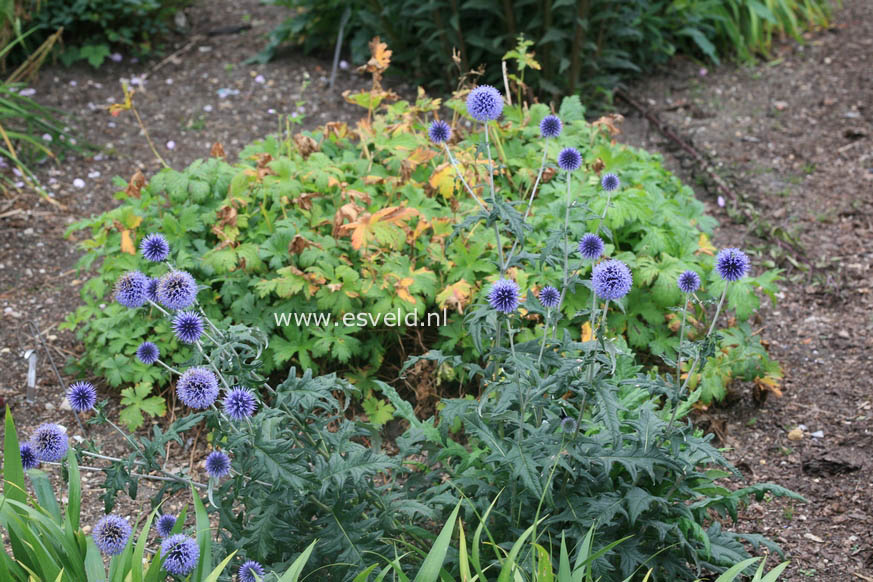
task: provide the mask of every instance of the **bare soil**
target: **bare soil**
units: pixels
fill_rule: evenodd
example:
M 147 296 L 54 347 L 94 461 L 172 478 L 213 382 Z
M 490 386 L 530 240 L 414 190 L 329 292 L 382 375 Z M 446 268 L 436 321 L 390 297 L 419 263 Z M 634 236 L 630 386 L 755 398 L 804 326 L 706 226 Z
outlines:
M 666 164 L 691 184 L 721 225 L 715 237 L 716 246 L 740 246 L 751 251 L 757 269 L 771 263 L 785 270 L 779 302 L 760 311 L 759 332 L 786 373 L 782 397 L 756 398 L 752 387 L 736 383 L 727 404 L 701 412 L 698 421 L 714 430 L 749 483 L 774 482 L 803 494 L 810 503 L 763 501 L 746 508 L 737 527 L 778 540 L 792 562 L 782 579 L 791 582 L 873 580 L 873 482 L 873 379 L 871 303 L 873 240 L 873 25 L 868 0 L 845 0 L 830 29 L 810 33 L 803 44 L 784 42 L 776 47 L 776 61 L 751 67 L 727 65 L 709 71 L 686 59 L 628 89 L 628 93 L 707 159 L 732 192 L 727 196 L 674 142 L 662 136 L 639 112 L 618 99 L 617 106 L 626 117 L 620 141 L 664 154 Z M 143 79 L 134 100 L 161 155 L 177 170 L 206 155 L 217 141 L 233 160 L 244 145 L 277 130 L 278 114 L 302 109 L 303 127 L 311 129 L 328 121 L 357 119 L 359 112 L 340 97 L 343 89 L 363 87 L 369 80 L 342 69 L 333 90 L 327 86 L 330 62 L 291 53 L 267 65 L 243 65 L 285 13 L 254 0 L 210 0 L 189 9 L 190 34 L 173 39 L 172 58 L 145 63 L 108 63 L 99 69 L 46 67 L 34 85 L 40 102 L 60 108 L 79 121 L 82 139 L 98 146 L 101 153 L 38 167 L 37 174 L 63 209 L 25 192 L 0 196 L 0 397 L 12 407 L 21 435 L 45 421 L 60 422 L 75 434 L 79 431 L 44 351 L 39 352 L 37 401 L 30 405 L 24 398 L 27 365 L 20 352 L 37 346 L 28 322 L 40 330 L 58 366 L 83 350 L 72 334 L 56 328 L 77 305 L 84 277 L 73 269 L 80 252 L 63 234 L 69 223 L 114 207 L 112 176 L 129 179 L 138 168 L 148 176 L 160 169 L 132 115 L 109 116 L 105 106 L 122 100 L 120 80 Z M 86 473 L 84 523 L 94 523 L 102 513 L 100 473 Z M 199 477 L 203 443 L 189 441 L 177 457 Z M 124 452 L 106 426 L 89 429 L 102 450 L 114 455 Z M 118 512 L 135 518 L 151 491 L 144 489 L 136 501 L 120 498 Z M 252 28 L 232 35 L 206 36 L 207 31 L 247 22 Z M 117 391 L 102 388 L 100 393 L 118 407 Z

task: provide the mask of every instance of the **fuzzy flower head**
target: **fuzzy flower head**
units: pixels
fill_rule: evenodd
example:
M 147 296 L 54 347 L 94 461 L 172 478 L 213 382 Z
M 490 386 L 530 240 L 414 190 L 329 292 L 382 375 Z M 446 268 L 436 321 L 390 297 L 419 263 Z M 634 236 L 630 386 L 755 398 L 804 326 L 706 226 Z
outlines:
M 145 304 L 147 300 L 146 296 L 149 278 L 139 271 L 130 271 L 121 276 L 116 283 L 115 292 L 115 299 L 123 306 L 134 309 L 140 307 Z
M 222 402 L 224 411 L 232 420 L 239 421 L 243 420 L 252 416 L 257 408 L 257 402 L 255 397 L 251 390 L 240 387 L 236 387 L 227 393 Z
M 168 257 L 170 250 L 169 242 L 160 234 L 156 233 L 150 233 L 141 242 L 140 249 L 144 257 L 148 260 L 154 262 L 162 262 Z
M 538 299 L 545 308 L 549 309 L 557 307 L 560 301 L 560 293 L 554 286 L 545 286 L 540 290 Z
M 689 294 L 694 293 L 700 287 L 701 279 L 699 275 L 694 270 L 687 270 L 680 274 L 677 280 L 677 284 L 682 293 Z
M 560 169 L 569 172 L 577 170 L 581 165 L 582 159 L 581 155 L 577 149 L 570 147 L 565 148 L 558 154 L 557 163 Z
M 172 321 L 172 329 L 177 338 L 184 343 L 193 344 L 199 340 L 204 330 L 204 325 L 200 316 L 194 312 L 188 311 L 177 312 Z
M 561 431 L 565 433 L 575 433 L 577 429 L 577 424 L 574 418 L 568 416 L 568 417 L 563 418 L 560 424 Z
M 100 519 L 94 528 L 92 535 L 95 543 L 102 553 L 111 556 L 119 554 L 123 551 L 127 543 L 132 532 L 132 528 L 126 519 L 119 516 L 110 514 Z
M 555 115 L 548 115 L 542 119 L 539 126 L 542 137 L 547 138 L 556 138 L 562 133 L 563 125 L 559 117 Z
M 159 536 L 164 538 L 169 536 L 176 523 L 177 519 L 176 517 L 170 514 L 162 514 L 158 519 L 156 523 L 156 530 Z
M 604 248 L 604 241 L 596 234 L 589 233 L 584 235 L 578 244 L 578 251 L 584 259 L 595 260 L 602 255 Z
M 178 398 L 186 405 L 195 409 L 204 409 L 213 404 L 219 394 L 218 381 L 215 375 L 207 368 L 194 367 L 185 371 L 177 382 L 176 390 Z
M 497 119 L 502 112 L 504 104 L 503 99 L 499 91 L 492 86 L 488 85 L 481 85 L 472 90 L 468 96 L 467 101 L 467 109 L 470 115 L 478 121 L 485 122 Z
M 265 571 L 261 564 L 253 560 L 248 560 L 239 567 L 238 574 L 239 582 L 255 582 L 259 579 L 264 577 Z
M 718 252 L 715 260 L 717 273 L 726 281 L 731 282 L 739 280 L 747 274 L 750 266 L 750 262 L 748 256 L 742 251 L 737 248 L 725 248 Z
M 146 341 L 147 342 L 142 342 L 136 351 L 136 357 L 144 364 L 151 365 L 158 361 L 160 355 L 160 351 L 156 344 Z
M 436 144 L 446 143 L 451 137 L 452 132 L 449 124 L 441 120 L 436 120 L 431 123 L 428 133 L 430 140 Z
M 630 291 L 632 283 L 632 275 L 630 270 L 624 262 L 615 259 L 611 259 L 595 265 L 592 271 L 592 280 L 593 288 L 598 297 L 604 300 L 617 300 L 622 298 Z
M 488 301 L 492 308 L 500 312 L 507 314 L 511 313 L 516 310 L 519 304 L 519 289 L 518 285 L 515 281 L 507 279 L 500 279 L 492 285 L 488 295 Z
M 95 388 L 90 382 L 78 382 L 71 385 L 67 391 L 67 399 L 72 409 L 77 412 L 81 413 L 92 409 L 96 403 L 97 397 Z
M 159 301 L 157 294 L 157 290 L 159 282 L 159 278 L 150 278 L 147 285 L 146 290 L 146 299 L 151 302 L 158 303 Z
M 177 270 L 169 272 L 160 278 L 158 284 L 156 293 L 160 303 L 169 308 L 177 310 L 186 308 L 190 306 L 195 302 L 197 293 L 197 287 L 196 282 L 190 274 L 184 271 Z
M 39 461 L 31 444 L 29 443 L 22 443 L 20 446 L 20 454 L 22 466 L 24 470 L 32 469 L 38 467 Z
M 163 560 L 163 567 L 168 573 L 184 576 L 193 571 L 199 561 L 200 553 L 197 543 L 193 538 L 181 534 L 177 534 L 164 539 L 161 545 L 161 556 Z
M 206 457 L 205 466 L 208 476 L 214 479 L 219 479 L 226 476 L 230 473 L 231 463 L 229 458 L 224 452 L 218 451 L 213 451 Z
M 64 458 L 68 449 L 68 439 L 66 433 L 58 424 L 46 423 L 38 427 L 30 439 L 30 444 L 37 459 L 43 461 L 57 462 Z
M 607 173 L 602 176 L 601 181 L 601 185 L 604 191 L 611 192 L 617 190 L 620 186 L 620 181 L 617 175 L 613 173 Z

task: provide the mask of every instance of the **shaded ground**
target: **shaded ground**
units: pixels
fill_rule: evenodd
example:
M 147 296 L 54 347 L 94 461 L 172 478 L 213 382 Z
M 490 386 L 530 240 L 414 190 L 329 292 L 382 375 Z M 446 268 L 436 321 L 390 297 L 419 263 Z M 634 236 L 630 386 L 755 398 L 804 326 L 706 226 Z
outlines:
M 831 30 L 813 34 L 805 45 L 784 44 L 775 63 L 754 68 L 724 67 L 701 76 L 700 66 L 680 60 L 670 71 L 633 87 L 629 92 L 708 158 L 738 196 L 720 208 L 716 190 L 707 186 L 684 155 L 623 102 L 625 142 L 665 153 L 666 163 L 692 184 L 722 225 L 715 238 L 716 245 L 752 248 L 755 265 L 774 264 L 786 270 L 780 303 L 762 310 L 759 327 L 775 358 L 786 367 L 785 396 L 758 404 L 747 386 L 736 385 L 729 405 L 701 415 L 730 448 L 729 456 L 752 482 L 772 481 L 802 493 L 811 503 L 758 502 L 743 513 L 740 528 L 765 534 L 780 542 L 792 561 L 784 581 L 841 581 L 873 579 L 873 551 L 869 536 L 873 522 L 873 432 L 873 378 L 871 308 L 873 241 L 873 76 L 873 28 L 867 0 L 847 0 Z M 147 78 L 134 99 L 162 156 L 176 169 L 207 155 L 214 141 L 221 142 L 231 160 L 246 143 L 276 130 L 278 115 L 303 107 L 304 127 L 312 128 L 328 120 L 353 120 L 358 112 L 339 97 L 343 89 L 366 84 L 368 80 L 341 70 L 335 90 L 326 88 L 328 62 L 294 55 L 261 67 L 242 66 L 284 12 L 252 0 L 210 1 L 190 10 L 194 34 L 250 20 L 253 29 L 229 36 L 176 38 L 177 48 L 190 47 L 166 62 L 106 64 L 103 68 L 46 69 L 34 87 L 43 103 L 60 107 L 82 121 L 84 138 L 104 149 L 100 155 L 39 168 L 37 174 L 67 209 L 62 211 L 30 194 L 0 198 L 0 393 L 12 406 L 22 434 L 52 420 L 78 431 L 44 354 L 40 353 L 38 400 L 32 406 L 23 401 L 26 367 L 18 352 L 35 344 L 25 324 L 32 320 L 44 335 L 57 364 L 82 349 L 71 334 L 55 328 L 78 303 L 79 280 L 73 268 L 78 252 L 62 235 L 69 222 L 114 207 L 112 176 L 129 177 L 140 167 L 148 177 L 159 168 L 131 114 L 111 118 L 103 107 L 122 98 L 118 79 Z M 793 236 L 806 253 L 784 257 L 790 248 L 772 241 L 776 226 Z M 179 456 L 182 466 L 193 461 L 196 476 L 201 443 L 190 442 Z M 93 523 L 103 508 L 95 494 L 86 498 L 84 523 Z M 121 452 L 108 430 L 93 429 L 103 451 Z M 124 500 L 120 512 L 134 517 L 138 504 Z M 790 440 L 787 433 L 801 424 L 800 440 Z M 220 98 L 219 88 L 240 92 Z M 85 475 L 95 487 L 101 476 Z

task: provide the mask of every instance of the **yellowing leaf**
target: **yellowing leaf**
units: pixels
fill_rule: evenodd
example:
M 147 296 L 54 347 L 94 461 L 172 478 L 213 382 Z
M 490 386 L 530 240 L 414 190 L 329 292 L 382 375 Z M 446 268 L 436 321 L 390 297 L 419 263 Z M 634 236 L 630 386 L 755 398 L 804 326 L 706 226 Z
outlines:
M 582 326 L 581 331 L 581 340 L 583 343 L 597 339 L 592 330 L 592 325 L 591 327 L 590 322 L 586 321 Z
M 396 283 L 395 288 L 398 296 L 405 301 L 412 304 L 416 304 L 416 300 L 409 292 L 409 287 L 414 283 L 414 279 L 410 277 L 406 277 L 401 279 Z
M 433 190 L 439 192 L 445 198 L 452 198 L 454 191 L 455 171 L 449 163 L 445 163 L 438 166 L 427 182 Z
M 711 243 L 709 237 L 705 233 L 701 233 L 699 237 L 698 245 L 699 247 L 695 254 L 706 254 L 711 256 L 715 256 L 716 249 Z
M 136 253 L 136 246 L 132 240 L 131 231 L 127 229 L 121 230 L 121 251 L 128 254 L 135 255 Z
M 371 215 L 367 214 L 352 223 L 340 225 L 338 229 L 340 233 L 345 234 L 351 231 L 352 245 L 354 249 L 359 250 L 364 247 L 375 238 L 378 242 L 388 243 L 396 247 L 406 238 L 403 232 L 399 232 L 402 238 L 398 239 L 396 235 L 400 225 L 405 225 L 405 221 L 419 214 L 416 209 L 405 207 L 387 207 Z
M 435 297 L 440 308 L 449 308 L 456 309 L 459 313 L 463 314 L 463 308 L 470 303 L 472 289 L 472 285 L 465 280 L 461 280 L 448 286 Z

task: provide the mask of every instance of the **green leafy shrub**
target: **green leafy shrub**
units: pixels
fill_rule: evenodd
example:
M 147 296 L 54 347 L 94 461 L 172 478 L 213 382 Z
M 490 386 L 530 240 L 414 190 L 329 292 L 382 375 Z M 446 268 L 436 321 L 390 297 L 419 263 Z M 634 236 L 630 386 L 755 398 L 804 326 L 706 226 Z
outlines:
M 269 0 L 274 4 L 288 7 L 291 15 L 272 32 L 269 43 L 259 56 L 262 61 L 269 60 L 278 46 L 290 40 L 300 42 L 305 49 L 326 51 L 333 47 L 345 7 L 351 7 L 348 42 L 355 62 L 367 61 L 367 42 L 373 35 L 381 35 L 395 51 L 395 58 L 404 74 L 414 74 L 418 84 L 452 86 L 458 73 L 451 52 L 456 48 L 462 72 L 507 58 L 506 53 L 517 46 L 519 35 L 536 40 L 534 47 L 541 65 L 531 69 L 527 83 L 553 95 L 582 91 L 587 98 L 614 87 L 618 80 L 662 64 L 676 52 L 684 52 L 714 60 L 735 55 L 747 60 L 768 53 L 773 35 L 787 34 L 800 41 L 804 27 L 826 25 L 830 9 L 827 0 L 775 0 L 767 3 L 756 0 L 662 0 L 642 2 L 635 0 L 592 0 L 588 2 L 491 2 L 440 0 L 421 1 L 395 0 L 376 2 L 355 1 Z M 500 87 L 500 67 L 487 70 L 486 80 Z
M 170 240 L 175 264 L 209 286 L 215 301 L 203 305 L 208 315 L 219 322 L 227 318 L 268 332 L 270 341 L 261 361 L 267 374 L 292 364 L 317 371 L 345 373 L 368 397 L 377 378 L 393 379 L 406 352 L 421 353 L 431 348 L 461 354 L 466 362 L 476 361 L 484 351 L 464 327 L 462 314 L 478 291 L 497 277 L 497 267 L 482 257 L 496 248 L 493 229 L 479 228 L 464 236 L 452 236 L 453 228 L 468 219 L 478 207 L 453 177 L 452 166 L 424 136 L 423 119 L 441 103 L 421 95 L 416 102 L 379 103 L 385 96 L 376 91 L 347 96 L 350 100 L 373 108 L 371 119 L 354 130 L 336 123 L 319 132 L 270 137 L 245 148 L 236 166 L 217 158 L 196 162 L 183 171 L 163 170 L 142 187 L 129 186 L 118 194 L 121 207 L 71 226 L 70 232 L 88 228 L 92 237 L 79 243 L 86 252 L 78 266 L 97 271 L 81 290 L 85 303 L 65 323 L 85 342 L 86 353 L 77 366 L 98 371 L 113 386 L 136 382 L 164 382 L 132 358 L 133 350 L 148 336 L 170 347 L 171 361 L 180 365 L 191 353 L 180 348 L 165 322 L 152 329 L 148 321 L 128 318 L 123 307 L 110 301 L 111 286 L 120 274 L 135 267 L 135 242 L 147 232 L 159 231 Z M 689 189 L 663 168 L 658 157 L 630 147 L 611 145 L 605 123 L 588 124 L 578 98 L 567 98 L 558 111 L 567 124 L 565 134 L 543 147 L 536 125 L 549 112 L 545 106 L 508 107 L 494 138 L 501 169 L 494 181 L 502 191 L 529 191 L 536 179 L 535 169 L 546 152 L 551 160 L 561 146 L 583 144 L 586 165 L 620 173 L 626 186 L 615 198 L 604 223 L 618 241 L 608 250 L 626 258 L 638 281 L 625 313 L 610 313 L 610 326 L 624 334 L 630 346 L 653 365 L 652 356 L 676 353 L 678 320 L 669 311 L 680 300 L 674 279 L 683 268 L 696 268 L 717 293 L 718 279 L 711 274 L 709 233 L 715 223 Z M 744 322 L 758 308 L 757 288 L 773 296 L 776 271 L 767 271 L 733 286 L 727 299 L 739 322 L 722 341 L 722 355 L 711 359 L 692 385 L 702 382 L 704 403 L 721 396 L 731 379 L 778 381 L 782 374 Z M 531 245 L 554 245 L 554 221 L 563 217 L 563 185 L 552 179 L 554 166 L 551 161 L 540 186 L 526 236 Z M 590 291 L 582 288 L 564 304 L 560 332 L 581 339 L 586 321 L 580 311 L 591 302 Z M 296 325 L 292 316 L 283 326 L 277 318 L 310 313 L 329 314 L 335 322 L 351 312 L 384 322 L 374 326 Z M 466 136 L 458 122 L 454 157 L 469 168 L 481 153 L 474 134 Z M 604 204 L 594 175 L 574 185 L 574 196 L 599 213 Z M 413 313 L 425 324 L 432 315 L 447 316 L 446 326 L 389 326 L 384 318 L 398 314 L 400 320 Z M 519 274 L 521 284 L 538 288 L 554 282 L 555 270 L 551 263 L 539 271 Z M 578 213 L 571 217 L 570 234 L 578 239 L 595 221 Z M 436 378 L 450 387 L 464 379 L 445 367 Z M 384 421 L 391 411 L 368 399 L 369 412 Z M 482 169 L 467 171 L 467 182 L 481 185 L 486 178 Z M 706 323 L 701 311 L 688 331 L 695 338 Z M 535 321 L 527 321 L 522 340 L 532 336 Z M 461 98 L 448 101 L 460 120 Z
M 55 48 L 61 60 L 66 66 L 77 61 L 85 61 L 98 68 L 114 50 L 122 50 L 132 56 L 145 57 L 153 54 L 159 49 L 161 40 L 170 30 L 169 25 L 175 13 L 188 4 L 190 0 L 32 0 L 22 3 L 29 16 L 29 25 L 36 30 L 33 40 L 37 45 L 59 29 L 63 28 L 63 44 Z M 13 62 L 25 60 L 32 48 L 31 43 L 25 43 L 22 50 L 16 51 L 12 56 Z

